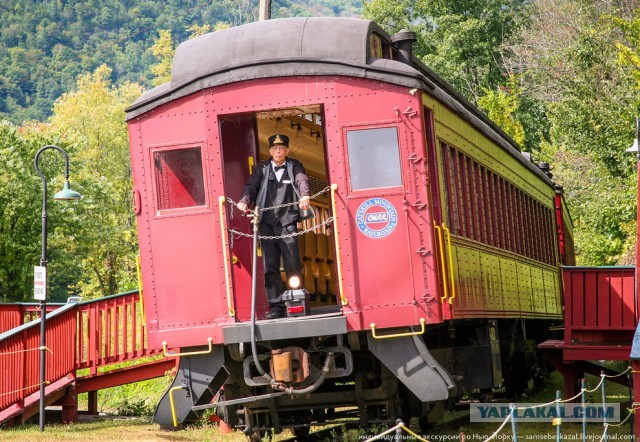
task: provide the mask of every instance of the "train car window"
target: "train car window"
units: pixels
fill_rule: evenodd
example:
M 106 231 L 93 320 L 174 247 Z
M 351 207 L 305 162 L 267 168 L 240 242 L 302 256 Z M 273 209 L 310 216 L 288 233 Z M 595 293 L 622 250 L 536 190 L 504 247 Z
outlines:
M 156 194 L 157 210 L 163 210 L 205 205 L 205 190 L 201 152 L 200 147 L 192 147 L 179 149 L 156 151 L 153 154 L 154 175 Z
M 445 206 L 448 209 L 446 214 L 448 223 L 452 232 L 457 235 L 461 235 L 460 223 L 459 222 L 459 211 L 458 194 L 454 177 L 457 176 L 455 169 L 455 151 L 445 143 L 441 142 L 444 177 L 447 191 L 444 194 L 445 202 Z
M 377 58 L 381 58 L 395 60 L 397 59 L 397 49 L 395 48 L 378 34 L 372 33 L 369 38 L 369 47 L 370 57 Z
M 393 127 L 364 129 L 347 131 L 348 156 L 352 191 L 376 188 L 384 188 L 402 186 L 402 181 L 397 128 Z

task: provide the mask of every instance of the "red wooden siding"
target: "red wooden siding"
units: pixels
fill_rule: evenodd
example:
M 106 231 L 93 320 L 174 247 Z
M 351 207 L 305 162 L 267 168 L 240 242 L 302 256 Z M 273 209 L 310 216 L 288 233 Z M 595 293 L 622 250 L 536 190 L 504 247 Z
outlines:
M 563 269 L 565 289 L 565 319 L 564 360 L 623 360 L 628 359 L 631 345 L 638 321 L 638 310 L 635 289 L 635 269 L 631 267 L 567 267 Z

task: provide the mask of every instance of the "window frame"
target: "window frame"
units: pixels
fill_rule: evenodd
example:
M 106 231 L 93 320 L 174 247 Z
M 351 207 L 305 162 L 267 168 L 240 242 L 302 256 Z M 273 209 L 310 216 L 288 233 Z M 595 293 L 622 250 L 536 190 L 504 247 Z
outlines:
M 381 122 L 380 124 L 370 125 L 363 125 L 359 124 L 351 125 L 346 125 L 342 127 L 344 150 L 344 155 L 347 180 L 348 195 L 360 196 L 374 193 L 379 196 L 390 195 L 406 194 L 405 185 L 407 181 L 405 174 L 405 166 L 402 161 L 403 157 L 403 146 L 401 140 L 401 131 L 399 125 L 395 122 Z M 398 157 L 400 184 L 387 187 L 372 187 L 361 189 L 353 189 L 353 184 L 351 173 L 351 159 L 349 150 L 348 133 L 354 131 L 378 129 L 386 129 L 391 128 L 396 130 L 398 145 Z
M 156 146 L 150 146 L 148 150 L 149 174 L 149 190 L 152 195 L 153 205 L 154 211 L 153 218 L 163 218 L 212 212 L 209 188 L 209 179 L 207 157 L 207 143 L 203 140 L 180 144 L 175 144 Z M 157 188 L 155 160 L 155 156 L 160 153 L 182 150 L 194 149 L 195 148 L 199 149 L 202 168 L 202 182 L 204 194 L 204 202 L 202 205 L 168 208 L 160 208 L 159 194 Z

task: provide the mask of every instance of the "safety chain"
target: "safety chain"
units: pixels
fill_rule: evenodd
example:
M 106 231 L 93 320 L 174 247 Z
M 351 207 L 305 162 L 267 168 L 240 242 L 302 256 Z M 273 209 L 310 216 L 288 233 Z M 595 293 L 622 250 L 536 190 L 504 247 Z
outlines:
M 275 240 L 278 239 L 290 238 L 302 235 L 308 232 L 313 231 L 325 225 L 331 224 L 335 218 L 331 217 L 319 224 L 313 226 L 307 229 L 289 234 L 277 236 L 265 236 L 259 235 L 258 237 L 261 239 Z M 241 237 L 253 238 L 253 235 L 235 230 L 236 229 L 228 229 L 231 233 Z
M 41 347 L 37 347 L 20 350 L 1 353 L 0 352 L 0 356 L 4 356 L 13 354 L 22 353 L 30 351 L 40 351 L 45 350 L 50 352 L 53 353 L 53 351 L 47 347 L 45 346 L 39 346 Z
M 52 382 L 50 381 L 45 381 L 38 384 L 36 384 L 22 388 L 15 390 L 7 392 L 0 393 L 0 396 L 4 396 L 13 394 L 21 392 L 27 390 L 32 389 L 32 388 L 44 385 L 48 385 Z
M 260 239 L 267 239 L 272 240 L 296 237 L 317 229 L 318 228 L 329 224 L 333 222 L 334 218 L 330 217 L 323 222 L 305 230 L 284 235 L 278 236 L 259 236 Z M 230 248 L 233 249 L 234 241 L 235 236 L 253 238 L 252 234 L 241 232 L 234 229 L 229 229 L 229 232 L 232 234 L 230 238 Z M 258 209 L 263 212 L 269 210 L 273 210 L 284 207 L 287 207 L 299 204 L 298 202 L 294 202 L 263 208 Z M 310 199 L 314 199 L 323 194 L 329 191 L 332 187 L 329 186 L 316 193 L 310 196 Z M 227 202 L 236 207 L 238 203 L 234 201 L 229 197 L 225 197 Z M 230 214 L 230 218 L 233 219 L 233 215 L 234 211 L 232 210 Z
M 290 203 L 286 203 L 279 205 L 269 207 L 261 208 L 260 207 L 260 211 L 265 212 L 263 211 L 274 210 L 280 208 L 296 205 L 299 203 L 297 202 L 294 202 Z M 310 196 L 310 199 L 314 199 L 319 196 L 327 192 L 331 189 L 329 185 L 327 187 L 323 189 L 315 194 Z M 237 206 L 237 203 L 230 198 L 226 197 L 227 202 L 228 202 L 234 206 Z

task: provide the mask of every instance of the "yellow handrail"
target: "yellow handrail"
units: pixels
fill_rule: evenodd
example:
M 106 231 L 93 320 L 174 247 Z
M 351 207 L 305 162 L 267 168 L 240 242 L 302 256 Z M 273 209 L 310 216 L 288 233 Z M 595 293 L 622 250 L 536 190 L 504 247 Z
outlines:
M 173 422 L 173 426 L 176 427 L 178 426 L 177 421 L 176 413 L 175 410 L 175 406 L 173 396 L 173 392 L 176 390 L 181 389 L 185 389 L 185 387 L 181 386 L 175 386 L 177 387 L 172 387 L 169 391 L 170 401 L 171 411 Z
M 440 299 L 442 304 L 449 296 L 448 292 L 448 288 L 447 279 L 448 275 L 447 273 L 444 253 L 444 249 L 443 245 L 444 241 L 442 234 L 442 229 L 434 222 L 434 227 L 436 231 L 438 238 L 438 242 L 440 259 L 440 263 L 442 271 L 443 281 L 444 296 Z
M 381 339 L 394 338 L 410 336 L 422 335 L 425 331 L 425 322 L 426 322 L 424 318 L 420 318 L 421 327 L 421 331 L 411 332 L 407 332 L 395 334 L 384 335 L 380 336 L 376 335 L 376 327 L 375 323 L 371 323 L 370 325 L 372 332 L 373 337 L 376 339 Z
M 334 221 L 334 233 L 335 251 L 336 261 L 338 276 L 339 294 L 341 301 L 341 305 L 344 306 L 348 305 L 348 300 L 344 296 L 343 288 L 342 271 L 341 259 L 339 243 L 338 223 L 338 219 L 336 205 L 336 192 L 338 187 L 337 184 L 331 184 L 331 197 L 332 209 Z
M 141 320 L 143 327 L 147 328 L 146 327 L 146 316 L 144 310 L 143 291 L 141 275 L 141 268 L 140 255 L 138 255 L 136 261 L 137 276 L 138 284 L 139 297 L 140 301 L 141 309 L 142 320 Z
M 192 352 L 180 353 L 168 353 L 167 348 L 167 342 L 165 341 L 162 342 L 163 353 L 165 357 L 175 357 L 188 356 L 208 354 L 212 352 L 213 348 L 212 341 L 214 340 L 210 337 L 207 339 L 209 348 L 206 350 Z
M 251 157 L 248 157 L 249 175 L 253 174 L 253 168 L 255 164 L 255 161 L 253 156 L 249 156 Z
M 227 240 L 226 217 L 225 209 L 226 197 L 221 195 L 219 198 L 219 208 L 221 232 L 224 266 L 225 280 L 227 299 L 228 312 L 231 317 L 235 317 L 235 312 L 232 305 L 232 289 L 230 279 L 230 274 L 228 250 Z
M 444 223 L 443 225 L 443 229 L 447 238 L 447 243 L 449 259 L 449 270 L 451 281 L 451 296 L 448 301 L 451 306 L 456 296 L 454 271 L 452 255 L 451 240 L 450 232 Z

